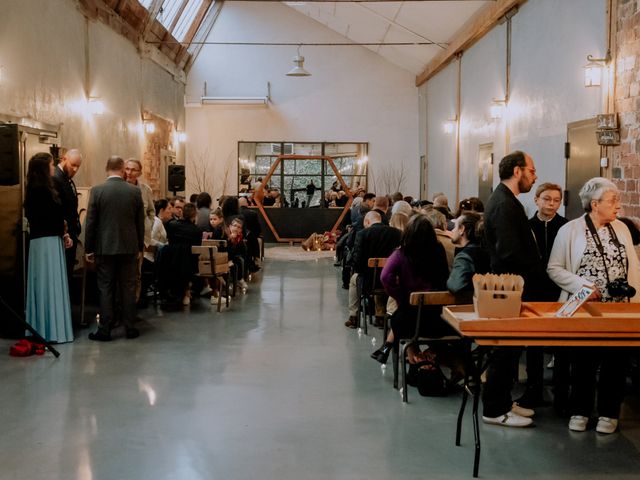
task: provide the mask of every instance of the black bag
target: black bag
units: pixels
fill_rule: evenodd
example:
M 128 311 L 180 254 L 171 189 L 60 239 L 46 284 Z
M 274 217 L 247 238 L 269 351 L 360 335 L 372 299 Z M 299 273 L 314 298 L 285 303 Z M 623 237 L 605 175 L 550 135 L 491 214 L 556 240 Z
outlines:
M 409 371 L 407 375 L 407 384 L 416 387 L 421 396 L 436 397 L 446 396 L 452 391 L 452 387 L 442 371 L 436 360 L 432 359 L 410 365 Z

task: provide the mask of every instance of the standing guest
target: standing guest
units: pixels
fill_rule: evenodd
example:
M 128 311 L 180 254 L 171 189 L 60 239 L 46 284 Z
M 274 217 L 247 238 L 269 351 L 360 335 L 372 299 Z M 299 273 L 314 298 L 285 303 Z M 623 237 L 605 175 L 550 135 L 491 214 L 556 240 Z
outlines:
M 482 232 L 478 230 L 482 223 L 482 216 L 475 212 L 465 211 L 454 221 L 454 228 L 451 233 L 451 243 L 459 249 L 456 253 L 447 283 L 448 290 L 455 294 L 465 294 L 470 300 L 473 294 L 473 287 L 472 278 L 475 273 L 484 274 L 490 271 L 489 257 L 487 251 L 481 246 L 481 238 Z
M 558 231 L 568 220 L 556 213 L 562 204 L 562 189 L 559 185 L 551 183 L 543 183 L 535 191 L 535 203 L 538 209 L 529 221 L 531 229 L 535 237 L 538 248 L 541 255 L 543 268 L 546 270 L 552 247 Z M 534 408 L 545 404 L 543 396 L 544 354 L 542 347 L 526 347 L 526 358 L 527 384 L 524 394 L 515 401 L 520 405 L 527 408 Z M 568 363 L 564 358 L 562 348 L 556 352 L 555 359 L 559 361 L 554 366 L 554 401 L 557 409 L 561 411 L 566 401 L 568 382 Z M 545 274 L 544 279 L 544 287 L 541 291 L 540 301 L 557 301 L 560 294 L 560 288 Z
M 73 341 L 73 335 L 64 248 L 71 248 L 73 241 L 69 233 L 65 233 L 65 209 L 53 183 L 54 165 L 52 156 L 48 153 L 37 153 L 30 160 L 28 166 L 25 202 L 24 207 L 29 224 L 30 238 L 27 280 L 26 321 L 47 341 L 60 343 Z
M 69 282 L 71 280 L 76 260 L 76 255 L 78 238 L 81 232 L 81 225 L 78 212 L 78 201 L 76 188 L 73 178 L 80 168 L 82 161 L 82 156 L 79 150 L 75 149 L 71 149 L 66 152 L 54 172 L 53 178 L 53 182 L 64 211 L 64 216 L 67 226 L 67 232 L 74 244 L 65 250 L 66 262 L 66 269 Z
M 155 217 L 155 209 L 152 190 L 150 186 L 140 181 L 139 178 L 142 173 L 142 166 L 141 162 L 133 158 L 127 160 L 125 167 L 126 181 L 130 184 L 136 186 L 140 190 L 142 197 L 145 216 L 144 221 L 144 248 L 151 246 L 151 233 Z M 141 273 L 143 257 L 140 253 L 138 260 L 138 272 L 136 280 L 136 300 L 140 299 L 141 287 Z
M 483 203 L 479 198 L 475 197 L 470 197 L 459 202 L 458 208 L 453 218 L 459 217 L 464 211 L 471 211 L 480 213 L 484 213 L 484 207 Z
M 524 290 L 522 296 L 523 301 L 535 301 L 540 299 L 544 276 L 542 261 L 523 206 L 517 199 L 517 195 L 530 191 L 537 178 L 534 164 L 532 158 L 524 152 L 516 151 L 504 157 L 499 164 L 499 175 L 501 180 L 489 199 L 484 216 L 485 226 L 485 239 L 489 252 L 492 272 L 498 274 L 510 273 L 523 276 L 524 282 Z M 511 391 L 521 349 L 514 347 L 500 347 L 495 349 L 493 359 L 487 371 L 487 378 L 483 392 L 483 419 L 485 423 L 511 427 L 523 427 L 531 425 L 534 411 L 513 403 Z
M 209 222 L 209 218 L 211 210 L 212 199 L 209 193 L 203 192 L 197 195 L 196 204 L 197 209 L 196 226 L 202 231 L 211 231 Z
M 634 249 L 629 229 L 617 217 L 620 207 L 620 193 L 612 181 L 596 176 L 586 182 L 579 194 L 586 215 L 569 222 L 560 228 L 551 252 L 548 265 L 549 276 L 562 290 L 560 301 L 564 301 L 585 285 L 595 289 L 591 299 L 603 302 L 640 302 L 640 263 Z M 628 355 L 623 349 L 602 347 L 572 349 L 571 358 L 571 390 L 568 407 L 571 416 L 568 428 L 573 431 L 582 432 L 586 430 L 593 408 L 597 390 L 597 409 L 599 417 L 596 427 L 597 433 L 608 434 L 616 431 L 625 388 Z
M 139 337 L 139 331 L 134 327 L 136 298 L 136 282 L 138 267 L 138 261 L 144 248 L 145 228 L 145 213 L 141 190 L 126 182 L 125 163 L 123 159 L 117 156 L 111 156 L 107 162 L 106 170 L 108 177 L 105 182 L 92 188 L 86 219 L 85 250 L 89 261 L 96 261 L 97 281 L 100 300 L 100 321 L 97 332 L 89 334 L 89 339 L 99 341 L 111 341 L 111 329 L 118 321 L 116 311 L 120 313 L 126 329 L 126 337 L 130 339 Z
M 250 208 L 246 197 L 240 197 L 238 200 L 238 204 L 240 208 L 240 214 L 244 221 L 244 230 L 246 233 L 247 247 L 249 263 L 246 267 L 250 273 L 254 273 L 260 269 L 257 263 L 261 256 L 259 239 L 262 235 L 261 227 L 258 215 L 255 210 Z
M 151 234 L 151 241 L 150 248 L 146 248 L 143 256 L 142 273 L 154 274 L 155 270 L 155 261 L 160 249 L 165 246 L 168 242 L 166 231 L 164 224 L 172 219 L 173 215 L 171 205 L 167 198 L 155 201 L 154 204 L 156 214 Z M 142 277 L 141 295 L 138 301 L 138 306 L 144 308 L 148 305 L 146 293 L 148 292 L 151 286 L 151 280 L 149 275 Z
M 313 178 L 308 185 L 305 187 L 306 191 L 306 206 L 308 209 L 311 205 L 311 202 L 317 189 L 316 185 L 314 183 Z

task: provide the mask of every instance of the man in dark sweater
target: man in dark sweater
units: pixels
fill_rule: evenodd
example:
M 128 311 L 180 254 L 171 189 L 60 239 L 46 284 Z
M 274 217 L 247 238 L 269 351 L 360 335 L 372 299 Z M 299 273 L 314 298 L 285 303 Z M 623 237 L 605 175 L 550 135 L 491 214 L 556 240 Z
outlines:
M 351 265 L 353 272 L 349 285 L 349 317 L 345 325 L 350 328 L 355 328 L 357 324 L 357 314 L 359 298 L 358 281 L 362 287 L 369 291 L 373 283 L 373 271 L 368 266 L 368 258 L 387 258 L 400 243 L 401 232 L 397 229 L 384 224 L 380 214 L 376 211 L 370 211 L 364 216 L 364 229 L 357 233 L 351 258 Z M 376 301 L 376 322 L 381 324 L 385 312 L 384 308 L 385 302 Z
M 510 273 L 520 275 L 524 278 L 523 301 L 540 300 L 545 273 L 535 240 L 523 207 L 516 197 L 520 194 L 530 191 L 537 178 L 534 163 L 530 156 L 520 151 L 516 151 L 504 157 L 499 164 L 499 173 L 501 181 L 489 199 L 485 213 L 485 240 L 489 250 L 491 269 L 493 273 L 500 274 Z M 531 416 L 536 412 L 513 403 L 511 396 L 511 390 L 521 348 L 503 347 L 495 349 L 492 361 L 487 371 L 487 379 L 483 392 L 483 422 L 490 424 L 514 427 L 524 427 L 532 424 Z
M 562 202 L 562 189 L 559 185 L 551 183 L 543 183 L 536 189 L 535 201 L 538 211 L 529 219 L 529 223 L 535 237 L 545 272 L 553 244 L 558 231 L 569 220 L 557 214 Z M 527 347 L 526 352 L 527 386 L 525 393 L 517 400 L 518 404 L 527 408 L 533 408 L 544 405 L 543 392 L 544 357 L 542 347 Z M 554 381 L 556 385 L 554 399 L 557 408 L 561 411 L 568 395 L 568 382 L 569 370 L 562 351 L 558 351 L 556 357 L 558 361 L 557 369 L 554 369 Z M 549 301 L 557 301 L 561 290 L 546 274 L 543 279 L 544 287 L 540 293 L 540 300 Z

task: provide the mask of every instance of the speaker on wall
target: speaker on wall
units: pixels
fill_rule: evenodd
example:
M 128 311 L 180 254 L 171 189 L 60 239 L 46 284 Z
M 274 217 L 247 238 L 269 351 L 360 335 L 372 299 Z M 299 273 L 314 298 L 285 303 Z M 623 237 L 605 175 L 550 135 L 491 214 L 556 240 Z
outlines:
M 168 165 L 168 190 L 174 192 L 181 192 L 185 190 L 185 166 L 172 164 L 173 165 Z

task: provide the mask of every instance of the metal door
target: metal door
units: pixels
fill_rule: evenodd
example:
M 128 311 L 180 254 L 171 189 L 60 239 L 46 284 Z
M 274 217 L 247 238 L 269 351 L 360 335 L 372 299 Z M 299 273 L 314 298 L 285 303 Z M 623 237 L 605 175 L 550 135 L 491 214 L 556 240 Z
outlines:
M 567 126 L 567 144 L 565 148 L 566 164 L 566 189 L 564 194 L 565 216 L 569 219 L 575 219 L 584 213 L 578 194 L 585 182 L 591 178 L 601 175 L 600 160 L 600 149 L 596 139 L 596 118 L 570 123 Z
M 478 198 L 485 204 L 486 204 L 493 190 L 493 143 L 488 143 L 479 145 L 478 156 Z

